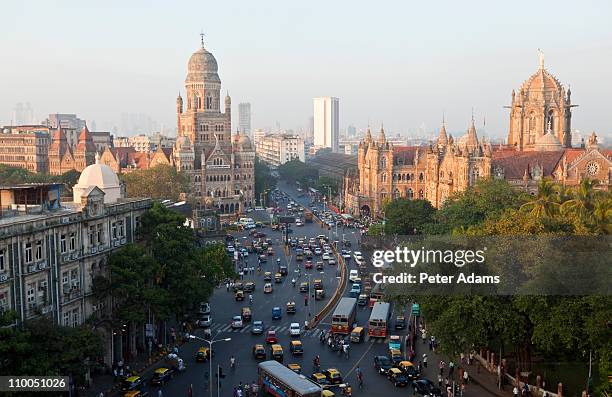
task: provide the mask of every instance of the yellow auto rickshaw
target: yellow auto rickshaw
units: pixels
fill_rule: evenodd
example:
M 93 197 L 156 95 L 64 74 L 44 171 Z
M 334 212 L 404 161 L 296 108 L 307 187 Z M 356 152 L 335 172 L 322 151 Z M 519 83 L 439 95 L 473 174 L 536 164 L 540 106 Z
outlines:
M 283 350 L 280 344 L 273 344 L 271 347 L 271 351 L 272 359 L 277 360 L 275 361 L 282 362 L 283 360 Z
M 288 301 L 286 305 L 286 311 L 288 314 L 292 314 L 296 313 L 296 307 L 295 302 L 291 301 Z
M 270 272 L 265 272 L 264 275 L 264 281 L 271 281 L 272 279 L 272 273 Z
M 282 281 L 282 274 L 280 273 L 275 273 L 274 279 L 275 283 L 281 283 Z
M 148 392 L 146 392 L 138 390 L 130 390 L 132 391 L 125 392 L 123 395 L 123 397 L 148 397 L 150 396 Z
M 252 317 L 251 309 L 248 307 L 243 307 L 241 310 L 241 314 L 243 321 L 250 321 Z
M 210 351 L 208 347 L 200 347 L 198 351 L 196 353 L 196 362 L 204 362 L 208 359 L 210 358 Z
M 287 364 L 287 367 L 293 371 L 298 374 L 301 374 L 301 367 L 299 364 L 293 363 L 289 363 L 291 364 Z
M 235 294 L 235 300 L 238 301 L 244 301 L 244 292 L 241 290 L 237 290 Z
M 324 389 L 321 393 L 321 397 L 334 397 L 337 395 L 334 392 L 328 389 Z
M 364 339 L 365 335 L 365 331 L 363 327 L 356 327 L 351 331 L 350 338 L 350 342 L 359 343 L 361 343 Z

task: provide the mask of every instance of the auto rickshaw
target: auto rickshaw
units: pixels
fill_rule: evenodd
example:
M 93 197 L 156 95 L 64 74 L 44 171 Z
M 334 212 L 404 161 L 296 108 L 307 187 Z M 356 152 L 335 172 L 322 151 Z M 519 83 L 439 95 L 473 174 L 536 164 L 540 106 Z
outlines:
M 318 289 L 316 290 L 315 291 L 315 300 L 321 300 L 325 298 L 325 291 L 322 289 Z
M 398 368 L 390 368 L 387 374 L 387 378 L 397 387 L 400 386 L 407 386 L 408 382 L 408 379 L 406 375 Z
M 320 279 L 316 279 L 313 281 L 313 285 L 314 289 L 322 289 L 322 280 Z
M 337 395 L 334 392 L 328 389 L 324 389 L 321 393 L 321 397 L 334 397 Z
M 303 353 L 303 346 L 301 342 L 302 341 L 296 340 L 290 342 L 290 350 L 293 355 L 302 355 Z
M 143 383 L 144 383 L 144 379 L 142 377 L 138 376 L 129 376 L 122 380 L 121 385 L 121 390 L 124 391 L 130 391 L 138 389 L 140 389 Z
M 389 356 L 391 360 L 394 364 L 395 365 L 402 361 L 402 354 L 400 350 L 396 349 L 390 349 L 389 352 Z
M 243 283 L 241 282 L 235 282 L 233 286 L 233 291 L 236 292 L 239 290 L 243 290 Z
M 282 281 L 282 274 L 280 273 L 276 273 L 274 277 L 275 284 L 276 283 L 281 283 Z
M 310 378 L 312 380 L 318 384 L 323 386 L 328 385 L 330 384 L 328 380 L 324 374 L 320 373 L 313 373 Z
M 270 272 L 265 272 L 264 275 L 264 281 L 271 281 L 272 279 L 272 273 Z
M 200 347 L 198 351 L 196 353 L 196 362 L 204 362 L 208 359 L 210 358 L 210 351 L 208 347 Z
M 244 292 L 241 290 L 237 290 L 235 294 L 235 300 L 238 301 L 244 301 Z
M 273 344 L 271 347 L 271 353 L 272 359 L 282 363 L 283 359 L 283 350 L 280 344 Z
M 248 307 L 243 307 L 241 310 L 241 314 L 243 321 L 250 321 L 252 317 L 251 309 Z
M 255 359 L 264 359 L 266 358 L 266 354 L 265 347 L 261 344 L 256 344 L 253 348 L 253 355 Z
M 296 312 L 296 307 L 295 302 L 291 301 L 286 303 L 286 312 L 289 314 L 295 314 Z
M 356 327 L 351 331 L 350 338 L 350 342 L 358 343 L 362 342 L 365 336 L 365 331 L 363 327 Z
M 287 364 L 287 367 L 293 371 L 298 374 L 301 374 L 301 367 L 299 364 L 293 363 L 289 363 L 291 364 Z

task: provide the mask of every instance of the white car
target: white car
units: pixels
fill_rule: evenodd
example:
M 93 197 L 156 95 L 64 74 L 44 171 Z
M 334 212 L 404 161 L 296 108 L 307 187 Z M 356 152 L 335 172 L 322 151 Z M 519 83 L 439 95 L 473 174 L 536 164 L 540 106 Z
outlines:
M 260 206 L 256 206 L 255 209 L 255 211 L 263 211 L 264 209 L 264 208 Z
M 325 260 L 329 261 L 330 259 L 330 257 L 329 252 L 328 254 L 327 252 L 323 254 L 322 259 Z
M 298 227 L 304 226 L 304 225 L 301 221 L 297 221 L 296 224 L 297 228 Z
M 290 335 L 293 336 L 300 336 L 301 332 L 300 326 L 299 323 L 291 323 L 290 326 Z
M 212 325 L 212 316 L 209 314 L 204 314 L 197 322 L 197 326 L 204 328 L 209 327 Z
M 316 247 L 314 251 L 315 255 L 321 255 L 322 253 L 322 252 L 321 248 L 317 247 Z
M 349 274 L 349 279 L 351 282 L 355 282 L 355 280 L 359 277 L 358 270 L 352 269 Z
M 233 329 L 243 328 L 243 321 L 241 316 L 234 316 L 232 320 L 231 327 Z
M 256 228 L 256 227 L 255 223 L 248 223 L 243 227 L 246 229 L 252 229 Z
M 355 260 L 356 264 L 360 266 L 364 264 L 366 262 L 360 257 L 356 257 Z
M 355 251 L 354 250 L 353 255 L 355 258 L 360 257 L 362 257 L 362 253 L 359 251 Z

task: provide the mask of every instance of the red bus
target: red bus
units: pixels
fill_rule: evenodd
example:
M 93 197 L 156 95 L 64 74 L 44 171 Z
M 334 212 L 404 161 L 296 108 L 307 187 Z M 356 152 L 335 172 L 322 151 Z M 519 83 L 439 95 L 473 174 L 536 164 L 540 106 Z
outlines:
M 352 326 L 355 320 L 356 314 L 356 308 L 357 298 L 343 297 L 339 302 L 334 311 L 332 317 L 332 325 L 331 327 L 332 333 L 348 335 L 352 329 Z
M 384 301 L 385 295 L 383 289 L 383 285 L 379 283 L 375 283 L 369 296 L 369 300 L 368 304 L 370 308 L 373 308 L 376 302 L 380 302 Z
M 388 326 L 390 311 L 390 303 L 384 302 L 376 302 L 373 307 L 368 323 L 368 335 L 371 337 L 379 337 L 386 338 L 388 331 Z

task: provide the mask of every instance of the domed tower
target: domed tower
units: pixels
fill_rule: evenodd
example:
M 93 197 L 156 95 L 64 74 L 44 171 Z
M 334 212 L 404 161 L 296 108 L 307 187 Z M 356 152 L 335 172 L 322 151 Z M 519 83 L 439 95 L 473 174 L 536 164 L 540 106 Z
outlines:
M 548 125 L 550 124 L 552 132 L 561 143 L 563 147 L 571 147 L 571 108 L 578 105 L 571 105 L 571 91 L 565 89 L 557 79 L 544 68 L 544 56 L 540 51 L 539 68 L 521 87 L 518 94 L 513 90 L 512 95 L 512 102 L 510 107 L 510 124 L 508 136 L 508 144 L 514 146 L 519 150 L 535 150 L 536 141 L 546 134 Z

